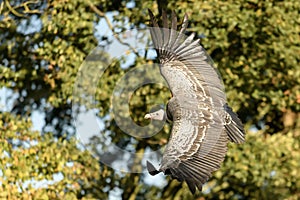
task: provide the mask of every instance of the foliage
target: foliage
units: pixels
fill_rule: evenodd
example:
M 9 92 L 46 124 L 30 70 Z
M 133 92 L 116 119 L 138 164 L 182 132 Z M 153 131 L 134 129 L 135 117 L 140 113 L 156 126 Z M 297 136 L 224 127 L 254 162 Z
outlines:
M 10 113 L 0 113 L 1 162 L 0 183 L 0 198 L 5 199 L 107 199 L 113 189 L 119 188 L 123 199 L 266 199 L 300 199 L 300 179 L 298 171 L 300 163 L 299 151 L 300 147 L 300 25 L 299 16 L 300 4 L 297 0 L 285 1 L 272 0 L 266 1 L 245 0 L 233 1 L 194 1 L 137 1 L 117 0 L 111 1 L 93 0 L 10 1 L 6 0 L 0 3 L 0 86 L 10 89 L 17 95 Z M 247 132 L 247 142 L 242 145 L 230 144 L 227 157 L 221 169 L 217 171 L 204 188 L 204 192 L 192 197 L 186 185 L 167 178 L 168 184 L 162 188 L 146 184 L 144 174 L 129 174 L 117 173 L 112 169 L 100 164 L 78 145 L 72 135 L 74 131 L 71 121 L 71 102 L 77 99 L 73 95 L 73 86 L 80 66 L 91 51 L 100 43 L 110 44 L 111 39 L 94 29 L 100 20 L 104 20 L 114 35 L 130 28 L 141 28 L 148 24 L 148 7 L 159 17 L 162 9 L 175 10 L 181 20 L 186 11 L 190 19 L 189 31 L 196 32 L 201 39 L 201 43 L 212 57 L 223 78 L 229 103 L 244 121 Z M 116 119 L 110 113 L 111 107 L 111 94 L 118 80 L 130 70 L 142 65 L 154 63 L 152 58 L 145 58 L 145 54 L 135 53 L 135 61 L 127 68 L 121 68 L 121 62 L 115 62 L 104 72 L 95 96 L 95 104 L 99 111 L 98 116 L 106 118 L 105 128 L 100 134 L 109 133 L 113 142 L 124 148 L 130 146 L 135 148 L 134 152 L 142 152 L 150 148 L 155 149 L 166 143 L 170 128 L 167 124 L 159 134 L 144 140 L 134 138 L 125 134 L 116 124 Z M 143 115 L 156 105 L 154 99 L 160 97 L 165 104 L 170 96 L 168 89 L 157 85 L 147 85 L 136 90 L 129 102 L 131 118 L 138 124 L 146 125 Z M 33 130 L 29 118 L 35 109 L 45 113 L 45 126 L 42 133 Z M 62 180 L 40 187 L 33 187 L 36 181 L 53 181 L 53 176 L 61 176 Z M 114 15 L 112 21 L 104 14 L 108 12 Z M 122 41 L 122 36 L 115 39 Z
M 247 138 L 247 143 L 236 148 L 231 145 L 227 155 L 226 161 L 221 170 L 215 173 L 214 179 L 209 182 L 208 186 L 213 188 L 210 194 L 206 195 L 211 199 L 213 198 L 224 199 L 238 199 L 241 197 L 246 197 L 249 199 L 295 199 L 299 198 L 299 191 L 300 179 L 298 171 L 300 164 L 300 154 L 298 153 L 300 149 L 300 143 L 299 139 L 294 139 L 292 131 L 285 136 L 278 133 L 274 135 L 269 135 L 265 137 L 261 132 L 256 133 L 250 133 Z
M 0 180 L 1 184 L 0 191 L 0 199 L 77 199 L 87 199 L 96 198 L 106 199 L 107 195 L 103 190 L 103 186 L 110 175 L 106 167 L 98 165 L 98 161 L 92 157 L 88 151 L 80 151 L 77 143 L 74 139 L 68 140 L 62 137 L 58 139 L 53 137 L 51 133 L 41 136 L 39 132 L 30 130 L 32 127 L 31 120 L 12 115 L 8 113 L 1 113 L 0 118 L 1 161 L 0 170 L 2 174 Z
M 84 58 L 88 54 L 90 50 L 96 46 L 97 41 L 93 35 L 93 28 L 95 16 L 93 12 L 85 12 L 89 6 L 83 1 L 69 1 L 67 4 L 62 1 L 17 2 L 4 1 L 1 4 L 2 11 L 1 32 L 1 57 L 0 86 L 5 86 L 10 88 L 17 92 L 19 96 L 12 111 L 23 115 L 30 114 L 33 108 L 41 108 L 46 114 L 46 124 L 52 127 L 52 131 L 62 134 L 65 130 L 71 126 L 70 118 L 71 114 L 70 110 L 72 97 L 72 90 L 74 82 L 78 69 Z M 45 102 L 51 106 L 45 109 Z M 80 24 L 76 22 L 80 20 Z

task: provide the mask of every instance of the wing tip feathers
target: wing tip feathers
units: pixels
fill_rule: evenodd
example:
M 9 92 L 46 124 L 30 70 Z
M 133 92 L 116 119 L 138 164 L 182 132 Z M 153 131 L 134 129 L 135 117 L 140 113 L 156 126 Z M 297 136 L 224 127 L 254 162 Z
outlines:
M 242 123 L 238 116 L 232 109 L 228 104 L 225 104 L 224 107 L 225 111 L 230 115 L 231 119 L 230 123 L 226 124 L 225 125 L 226 130 L 228 137 L 230 141 L 239 144 L 241 144 L 245 142 L 245 131 Z

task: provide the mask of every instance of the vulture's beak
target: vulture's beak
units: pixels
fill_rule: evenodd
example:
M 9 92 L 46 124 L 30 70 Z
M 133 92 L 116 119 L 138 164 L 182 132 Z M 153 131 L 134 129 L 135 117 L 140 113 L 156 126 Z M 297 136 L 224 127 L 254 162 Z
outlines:
M 146 119 L 151 119 L 151 115 L 149 114 L 147 114 L 143 117 Z
M 156 120 L 163 121 L 165 118 L 165 111 L 162 109 L 159 110 L 151 113 L 146 114 L 144 117 L 146 119 Z

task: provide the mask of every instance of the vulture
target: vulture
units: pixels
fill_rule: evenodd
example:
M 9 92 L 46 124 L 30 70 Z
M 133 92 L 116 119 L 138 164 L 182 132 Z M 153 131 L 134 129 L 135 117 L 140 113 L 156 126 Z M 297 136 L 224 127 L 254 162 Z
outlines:
M 163 154 L 159 169 L 157 169 L 147 160 L 147 170 L 152 176 L 162 172 L 181 182 L 186 182 L 190 190 L 194 195 L 197 187 L 200 192 L 203 186 L 211 176 L 214 171 L 218 170 L 225 157 L 228 142 L 241 143 L 245 142 L 245 132 L 241 121 L 236 114 L 227 103 L 222 80 L 207 53 L 199 43 L 200 39 L 194 39 L 195 35 L 193 33 L 187 37 L 184 35 L 188 25 L 188 17 L 186 13 L 179 31 L 177 31 L 177 17 L 174 11 L 172 12 L 170 26 L 166 12 L 162 11 L 162 27 L 159 26 L 152 12 L 148 9 L 152 26 L 150 32 L 154 47 L 158 55 L 158 59 L 160 64 L 160 73 L 166 81 L 168 85 L 172 95 L 166 106 L 166 111 L 163 109 L 145 115 L 145 119 L 158 120 L 162 120 L 166 119 L 172 121 L 172 127 L 170 137 Z

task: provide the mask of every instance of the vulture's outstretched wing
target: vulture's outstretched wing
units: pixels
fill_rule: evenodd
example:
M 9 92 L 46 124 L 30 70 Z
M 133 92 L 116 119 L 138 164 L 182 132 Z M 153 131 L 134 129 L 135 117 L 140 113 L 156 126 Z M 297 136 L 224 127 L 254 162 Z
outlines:
M 194 40 L 194 33 L 187 37 L 184 34 L 186 30 L 188 22 L 188 18 L 185 14 L 180 32 L 177 32 L 177 21 L 176 14 L 172 12 L 172 20 L 170 30 L 168 24 L 167 15 L 163 11 L 163 28 L 159 27 L 151 11 L 149 9 L 152 25 L 150 31 L 153 43 L 159 57 L 161 74 L 164 77 L 168 84 L 173 96 L 168 103 L 167 107 L 167 111 L 173 120 L 173 125 L 171 135 L 167 146 L 163 156 L 160 168 L 157 171 L 152 164 L 148 162 L 147 166 L 151 175 L 163 172 L 181 181 L 186 181 L 192 193 L 194 193 L 197 187 L 200 191 L 203 185 L 208 179 L 213 171 L 217 170 L 224 159 L 227 149 L 227 144 L 228 140 L 241 144 L 244 140 L 244 132 L 242 123 L 237 116 L 227 104 L 223 85 L 221 79 L 205 51 L 199 43 L 199 39 Z

